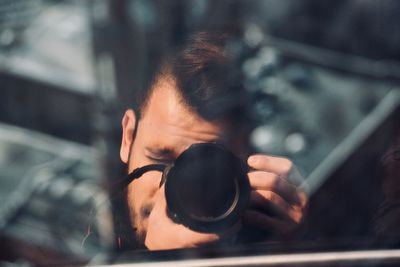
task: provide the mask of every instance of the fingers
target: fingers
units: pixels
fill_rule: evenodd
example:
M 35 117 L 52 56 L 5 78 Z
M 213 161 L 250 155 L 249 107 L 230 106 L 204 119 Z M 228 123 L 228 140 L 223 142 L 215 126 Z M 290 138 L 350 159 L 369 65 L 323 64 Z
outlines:
M 303 178 L 294 165 L 293 162 L 286 158 L 256 154 L 249 157 L 248 160 L 248 165 L 252 168 L 256 170 L 274 173 L 281 177 L 286 179 L 290 182 L 296 185 L 300 185 L 304 180 Z
M 293 162 L 286 158 L 269 156 L 265 155 L 258 154 L 248 157 L 248 165 L 252 168 L 256 170 L 249 173 L 249 176 L 251 185 L 255 189 L 259 189 L 270 190 L 276 192 L 289 201 L 299 202 L 303 207 L 307 204 L 308 200 L 307 194 L 308 190 L 307 184 Z
M 293 166 L 293 163 L 288 159 L 280 157 L 276 157 L 264 155 L 256 154 L 257 155 L 253 155 L 248 158 L 248 162 L 249 166 L 257 170 L 265 171 L 275 173 L 282 176 L 288 174 L 291 170 Z
M 294 165 L 290 160 L 285 158 L 262 155 L 253 155 L 248 158 L 248 165 L 255 170 L 248 173 L 250 185 L 253 191 L 251 192 L 249 209 L 245 212 L 245 223 L 259 229 L 281 235 L 287 235 L 295 230 L 302 222 L 305 215 L 308 198 L 304 189 L 304 180 Z
M 295 202 L 293 203 L 301 204 L 301 199 L 298 193 L 297 187 L 287 181 L 287 180 L 280 177 L 276 174 L 268 172 L 259 171 L 255 171 L 248 174 L 250 185 L 254 190 L 264 190 L 271 191 L 275 192 L 280 195 L 285 199 L 290 202 Z
M 271 191 L 256 190 L 251 192 L 250 203 L 250 208 L 256 208 L 259 212 L 264 214 L 270 217 L 280 218 L 280 219 L 292 221 L 298 224 L 302 221 L 303 217 L 303 208 L 298 205 L 292 205 L 290 204 L 277 194 Z

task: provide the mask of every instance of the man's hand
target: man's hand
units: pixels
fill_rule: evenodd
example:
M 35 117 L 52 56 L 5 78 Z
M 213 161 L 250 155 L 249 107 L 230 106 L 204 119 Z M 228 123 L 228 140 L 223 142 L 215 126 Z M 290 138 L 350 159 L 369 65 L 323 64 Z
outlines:
M 304 191 L 300 189 L 298 185 L 303 181 L 303 179 L 292 162 L 288 159 L 263 155 L 253 155 L 248 160 L 248 164 L 253 170 L 248 173 L 249 181 L 252 189 L 248 211 L 245 212 L 244 221 L 249 226 L 283 237 L 290 235 L 297 227 L 302 222 L 307 204 L 308 199 Z M 225 240 L 236 235 L 241 228 L 241 222 L 222 233 L 201 233 L 193 231 L 180 224 L 177 224 L 170 219 L 167 214 L 167 208 L 163 186 L 158 190 L 154 206 L 147 222 L 147 232 L 145 240 L 145 246 L 151 250 L 173 249 L 182 248 L 196 247 Z
M 287 237 L 296 229 L 303 220 L 308 200 L 306 193 L 300 186 L 304 181 L 297 169 L 290 160 L 285 158 L 262 155 L 253 155 L 248 158 L 248 164 L 253 170 L 248 173 L 250 184 L 252 189 L 249 208 L 245 213 L 244 221 L 246 225 L 262 230 L 279 237 Z
M 228 239 L 236 234 L 240 229 L 241 224 L 239 223 L 228 229 L 222 233 L 201 233 L 193 231 L 181 224 L 177 224 L 170 219 L 167 214 L 167 206 L 164 191 L 165 193 L 164 186 L 162 186 L 157 193 L 157 198 L 155 202 L 155 205 L 148 219 L 147 230 L 145 241 L 145 245 L 148 249 L 153 250 L 174 249 L 183 248 L 198 247 L 204 245 L 209 244 Z

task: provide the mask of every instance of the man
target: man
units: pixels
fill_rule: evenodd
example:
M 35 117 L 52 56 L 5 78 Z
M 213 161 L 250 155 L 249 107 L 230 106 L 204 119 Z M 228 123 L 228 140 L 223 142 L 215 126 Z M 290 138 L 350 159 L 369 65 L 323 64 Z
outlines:
M 228 53 L 224 48 L 225 38 L 205 33 L 198 33 L 192 37 L 178 53 L 165 59 L 156 73 L 152 85 L 141 98 L 135 113 L 131 108 L 126 111 L 122 120 L 123 133 L 120 154 L 122 161 L 127 164 L 129 173 L 139 167 L 154 163 L 172 163 L 186 148 L 195 143 L 217 142 L 222 143 L 235 154 L 243 156 L 247 153 L 246 139 L 248 131 L 248 123 L 246 115 L 246 97 L 243 89 L 232 83 L 229 67 L 232 63 Z M 214 243 L 237 234 L 242 225 L 267 232 L 272 236 L 281 237 L 288 237 L 303 220 L 307 199 L 305 193 L 297 187 L 300 176 L 290 160 L 283 158 L 266 155 L 252 155 L 245 159 L 251 170 L 248 175 L 252 191 L 249 206 L 244 215 L 242 222 L 225 231 L 217 233 L 202 233 L 193 231 L 180 224 L 176 224 L 168 216 L 163 186 L 159 188 L 161 173 L 156 171 L 150 171 L 129 184 L 126 197 L 133 229 L 135 230 L 137 239 L 149 249 L 169 249 L 201 246 Z

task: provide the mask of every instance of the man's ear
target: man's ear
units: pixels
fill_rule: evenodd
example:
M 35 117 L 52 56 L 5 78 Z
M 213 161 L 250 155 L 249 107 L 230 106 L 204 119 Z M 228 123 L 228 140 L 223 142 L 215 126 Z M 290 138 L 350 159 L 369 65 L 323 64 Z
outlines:
M 121 159 L 124 163 L 128 163 L 129 156 L 130 150 L 133 141 L 133 134 L 135 129 L 136 123 L 136 118 L 137 120 L 135 113 L 132 109 L 127 109 L 129 110 L 126 110 L 124 115 L 122 119 L 122 138 L 120 150 L 120 157 Z

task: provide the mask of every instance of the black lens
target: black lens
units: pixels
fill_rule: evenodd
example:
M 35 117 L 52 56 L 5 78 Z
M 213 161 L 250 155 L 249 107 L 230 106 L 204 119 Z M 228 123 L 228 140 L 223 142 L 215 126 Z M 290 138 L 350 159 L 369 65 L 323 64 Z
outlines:
M 228 153 L 214 153 L 214 151 L 209 149 L 201 149 L 196 153 L 192 153 L 185 158 L 184 162 L 181 162 L 182 166 L 174 173 L 181 182 L 178 186 L 177 191 L 178 197 L 182 204 L 182 208 L 190 215 L 200 220 L 212 220 L 224 215 L 231 207 L 235 202 L 236 195 L 238 194 L 237 182 L 235 182 L 235 177 L 236 173 L 232 167 L 232 160 Z
M 201 230 L 206 231 L 220 227 L 224 224 L 231 224 L 236 220 L 246 203 L 239 203 L 247 200 L 248 196 L 248 184 L 246 172 L 243 169 L 243 165 L 240 160 L 222 146 L 211 144 L 197 144 L 192 146 L 180 155 L 173 166 L 168 172 L 166 180 L 166 194 L 168 207 L 177 218 L 188 226 L 197 230 Z

